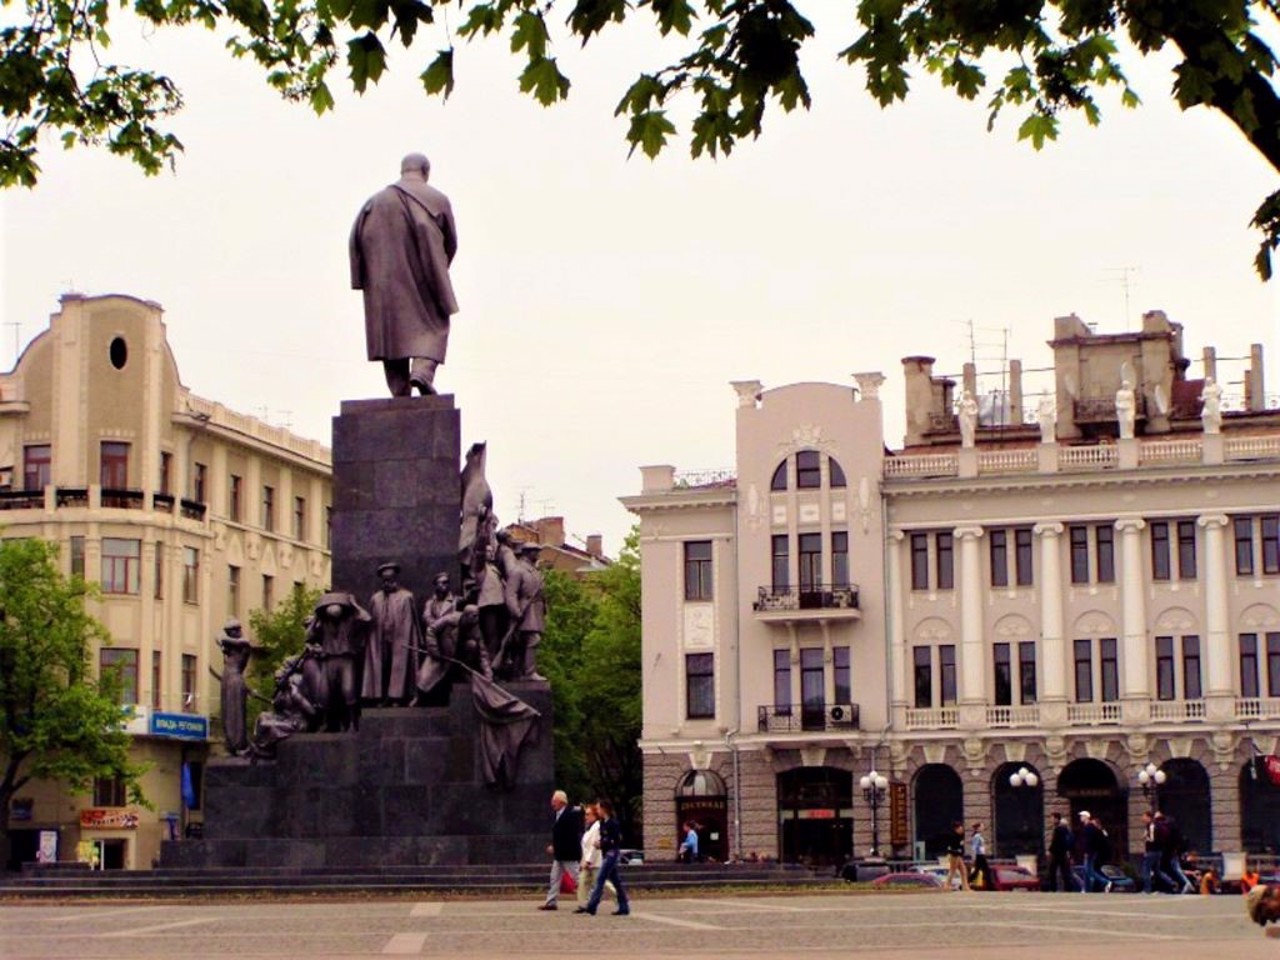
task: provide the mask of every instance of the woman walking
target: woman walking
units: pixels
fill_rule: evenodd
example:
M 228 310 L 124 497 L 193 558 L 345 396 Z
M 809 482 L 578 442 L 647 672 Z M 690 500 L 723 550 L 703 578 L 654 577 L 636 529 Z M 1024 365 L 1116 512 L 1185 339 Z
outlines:
M 618 909 L 614 911 L 614 915 L 624 916 L 629 914 L 629 901 L 618 870 L 622 838 L 620 826 L 615 818 L 612 802 L 600 799 L 597 806 L 602 818 L 598 843 L 602 859 L 589 900 L 585 907 L 579 907 L 577 911 L 595 915 L 606 884 L 612 880 L 616 893 Z
M 953 890 L 953 878 L 959 876 L 962 890 L 969 892 L 970 888 L 964 859 L 965 837 L 964 825 L 962 821 L 955 821 L 953 825 L 947 848 L 948 860 L 948 872 L 946 880 L 946 889 Z
M 981 889 L 989 891 L 995 891 L 995 878 L 986 855 L 985 840 L 981 831 L 983 826 L 981 822 L 975 822 L 972 826 L 971 848 L 973 863 L 973 876 L 979 880 Z

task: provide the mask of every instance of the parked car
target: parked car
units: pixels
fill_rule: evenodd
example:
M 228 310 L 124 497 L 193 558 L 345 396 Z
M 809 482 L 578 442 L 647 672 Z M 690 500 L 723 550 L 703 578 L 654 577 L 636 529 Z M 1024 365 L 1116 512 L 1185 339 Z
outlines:
M 643 855 L 643 851 L 639 849 L 621 849 L 619 852 L 619 862 L 623 865 L 640 865 L 644 863 Z
M 946 887 L 946 879 L 949 872 L 949 868 L 945 866 L 935 865 L 920 865 L 912 867 L 910 872 L 927 874 L 938 878 L 942 886 Z M 951 889 L 959 889 L 961 885 L 959 878 L 953 878 L 951 884 Z
M 1106 877 L 1111 886 L 1111 893 L 1135 893 L 1140 891 L 1141 887 L 1119 867 L 1112 864 L 1103 864 L 1099 871 Z M 1073 869 L 1073 876 L 1078 890 L 1083 883 L 1083 865 L 1076 865 Z
M 1041 890 L 1041 882 L 1039 877 L 1034 873 L 1021 866 L 1005 864 L 992 864 L 992 870 L 995 882 L 994 890 L 999 891 L 1011 891 L 1022 890 L 1037 891 Z
M 871 881 L 871 886 L 879 888 L 898 888 L 943 889 L 945 884 L 944 879 L 932 873 L 924 872 L 907 871 L 884 874 Z

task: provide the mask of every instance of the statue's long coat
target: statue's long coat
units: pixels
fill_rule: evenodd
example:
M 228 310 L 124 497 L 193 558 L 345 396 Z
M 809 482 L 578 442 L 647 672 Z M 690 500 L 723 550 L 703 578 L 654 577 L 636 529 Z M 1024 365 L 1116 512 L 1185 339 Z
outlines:
M 459 310 L 447 270 L 457 250 L 456 224 L 447 196 L 416 177 L 406 177 L 369 198 L 357 217 L 350 236 L 351 286 L 364 292 L 368 360 L 419 358 L 445 359 L 451 315 Z
M 390 594 L 380 589 L 370 599 L 370 612 L 374 621 L 366 651 L 361 696 L 367 699 L 380 699 L 384 696 L 394 699 L 405 699 L 413 694 L 413 679 L 417 669 L 416 649 L 421 645 L 417 603 L 411 591 L 400 588 Z

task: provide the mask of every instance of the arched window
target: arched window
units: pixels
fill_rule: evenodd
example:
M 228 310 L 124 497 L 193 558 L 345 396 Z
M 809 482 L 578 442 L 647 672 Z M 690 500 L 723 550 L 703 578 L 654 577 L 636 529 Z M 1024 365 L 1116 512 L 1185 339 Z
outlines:
M 847 486 L 847 482 L 843 470 L 838 462 L 835 458 L 828 458 L 830 478 L 829 486 L 832 488 L 843 488 Z
M 706 769 L 690 769 L 681 779 L 676 788 L 676 819 L 674 837 L 677 844 L 682 838 L 682 829 L 686 823 L 692 823 L 699 836 L 699 858 L 722 862 L 727 861 L 729 852 L 727 788 L 724 781 L 716 772 Z
M 776 468 L 772 477 L 770 487 L 771 491 L 785 491 L 787 488 L 787 460 L 784 459 Z
M 796 455 L 797 489 L 816 489 L 820 487 L 821 483 L 820 454 L 815 450 L 801 450 Z

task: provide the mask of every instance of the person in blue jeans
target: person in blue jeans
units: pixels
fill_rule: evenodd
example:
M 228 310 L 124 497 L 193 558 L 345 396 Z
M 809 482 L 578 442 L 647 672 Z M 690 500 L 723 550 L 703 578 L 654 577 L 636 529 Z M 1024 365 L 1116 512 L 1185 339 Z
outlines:
M 1106 860 L 1108 841 L 1107 835 L 1099 822 L 1090 815 L 1088 811 L 1081 811 L 1079 817 L 1083 824 L 1084 844 L 1084 873 L 1081 893 L 1089 893 L 1096 883 L 1101 892 L 1110 892 L 1111 883 L 1101 871 L 1100 866 Z
M 614 915 L 624 916 L 629 914 L 629 901 L 619 873 L 619 861 L 622 839 L 620 826 L 614 815 L 613 803 L 602 799 L 597 805 L 603 818 L 600 826 L 599 845 L 602 856 L 601 866 L 597 872 L 594 888 L 586 906 L 577 908 L 578 913 L 596 914 L 606 883 L 612 881 L 615 888 L 618 908 L 614 911 Z

